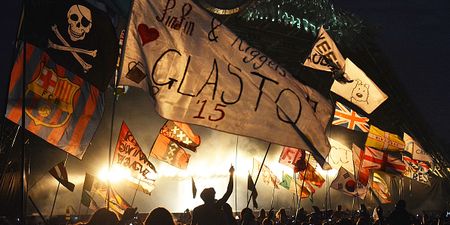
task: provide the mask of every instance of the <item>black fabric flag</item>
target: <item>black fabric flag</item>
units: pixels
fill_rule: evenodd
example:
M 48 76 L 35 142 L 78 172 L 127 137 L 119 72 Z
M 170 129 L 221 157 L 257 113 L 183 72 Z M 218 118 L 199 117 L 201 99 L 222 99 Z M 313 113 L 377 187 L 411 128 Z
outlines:
M 114 73 L 118 52 L 118 43 L 114 28 L 108 15 L 104 12 L 81 0 L 67 0 L 63 1 L 47 0 L 41 0 L 39 1 L 26 1 L 26 13 L 21 38 L 33 44 L 46 51 L 55 62 L 64 67 L 70 71 L 79 75 L 102 91 L 106 89 L 109 82 Z
M 68 177 L 67 171 L 63 161 L 62 161 L 49 170 L 49 173 L 56 179 L 65 187 L 72 192 L 74 191 L 74 189 L 75 185 L 73 183 L 69 182 Z
M 87 207 L 90 207 L 92 199 L 92 198 L 89 194 L 90 190 L 91 191 L 95 178 L 95 177 L 87 173 L 86 172 L 85 179 L 83 186 L 81 201 L 81 203 Z
M 251 195 L 252 201 L 254 208 L 258 208 L 258 204 L 256 200 L 256 199 L 258 195 L 255 185 L 250 174 L 248 176 L 247 185 L 247 189 L 253 193 Z
M 195 199 L 197 192 L 197 190 L 195 182 L 192 176 L 191 178 L 192 184 L 192 188 L 193 198 Z

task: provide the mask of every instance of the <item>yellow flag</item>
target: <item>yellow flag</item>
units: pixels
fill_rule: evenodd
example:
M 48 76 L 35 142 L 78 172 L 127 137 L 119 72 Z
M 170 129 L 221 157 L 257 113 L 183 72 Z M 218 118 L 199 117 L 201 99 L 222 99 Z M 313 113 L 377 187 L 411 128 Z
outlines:
M 381 150 L 396 151 L 401 151 L 404 149 L 405 145 L 404 141 L 399 136 L 382 130 L 372 125 L 371 125 L 365 145 L 371 147 Z

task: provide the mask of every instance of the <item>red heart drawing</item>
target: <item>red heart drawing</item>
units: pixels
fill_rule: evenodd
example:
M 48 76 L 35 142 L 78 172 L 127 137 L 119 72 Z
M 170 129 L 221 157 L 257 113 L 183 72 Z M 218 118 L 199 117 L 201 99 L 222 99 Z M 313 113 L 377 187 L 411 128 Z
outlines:
M 141 40 L 143 44 L 144 45 L 155 40 L 159 37 L 159 31 L 154 28 L 150 28 L 145 24 L 139 24 L 138 27 L 138 32 L 140 36 Z

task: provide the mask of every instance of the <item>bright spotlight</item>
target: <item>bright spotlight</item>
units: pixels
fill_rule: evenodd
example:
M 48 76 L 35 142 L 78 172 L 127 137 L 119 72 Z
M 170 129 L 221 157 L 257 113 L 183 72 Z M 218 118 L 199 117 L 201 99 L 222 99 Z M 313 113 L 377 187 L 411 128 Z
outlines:
M 122 180 L 126 178 L 131 176 L 130 171 L 118 166 L 113 166 L 109 172 L 107 166 L 101 169 L 98 175 L 99 179 L 103 181 L 108 181 L 111 183 L 117 183 Z

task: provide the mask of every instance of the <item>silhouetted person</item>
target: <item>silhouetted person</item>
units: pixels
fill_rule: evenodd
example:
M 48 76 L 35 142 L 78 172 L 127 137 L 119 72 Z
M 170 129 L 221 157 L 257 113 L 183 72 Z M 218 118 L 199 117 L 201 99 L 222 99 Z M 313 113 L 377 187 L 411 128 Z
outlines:
M 387 223 L 391 225 L 409 225 L 413 224 L 413 217 L 406 209 L 406 203 L 404 200 L 400 200 L 396 203 L 395 208 L 391 214 L 387 217 Z
M 192 221 L 191 225 L 221 225 L 223 217 L 222 208 L 230 196 L 233 190 L 233 180 L 234 168 L 232 165 L 229 170 L 230 175 L 229 177 L 229 181 L 226 192 L 221 199 L 217 200 L 215 198 L 215 192 L 214 188 L 206 188 L 201 192 L 200 196 L 205 203 L 195 208 L 194 207 Z
M 90 225 L 117 225 L 119 221 L 117 216 L 114 212 L 110 211 L 105 208 L 101 208 L 97 210 L 96 210 L 87 223 L 79 223 L 77 224 Z
M 386 224 L 385 219 L 383 214 L 383 210 L 381 206 L 379 206 L 374 209 L 373 218 L 374 222 L 373 225 L 384 225 Z
M 172 215 L 167 209 L 160 207 L 153 209 L 147 217 L 144 223 L 146 225 L 175 225 Z
M 280 225 L 284 225 L 288 224 L 288 218 L 286 212 L 284 208 L 280 208 L 276 214 L 276 223 L 274 224 Z
M 266 217 L 266 213 L 264 209 L 262 209 L 264 208 L 260 209 L 259 215 L 257 219 L 257 223 L 260 225 L 261 225 L 263 221 Z
M 257 223 L 255 219 L 255 217 L 252 210 L 249 208 L 243 208 L 241 212 L 241 220 L 239 224 L 242 225 L 256 225 Z
M 262 224 L 263 225 L 274 225 L 272 221 L 268 218 L 264 218 L 266 219 L 263 219 Z
M 118 224 L 121 225 L 128 225 L 136 221 L 135 216 L 136 218 L 138 214 L 137 212 L 137 208 L 134 208 L 130 207 L 126 209 L 125 210 Z
M 228 225 L 236 225 L 238 224 L 235 218 L 234 217 L 233 213 L 232 208 L 228 203 L 224 203 L 222 208 L 223 214 L 223 224 Z
M 337 210 L 333 212 L 332 216 L 332 220 L 336 222 L 337 221 L 345 217 L 345 213 L 346 212 L 342 211 L 342 205 L 338 205 L 337 208 Z

